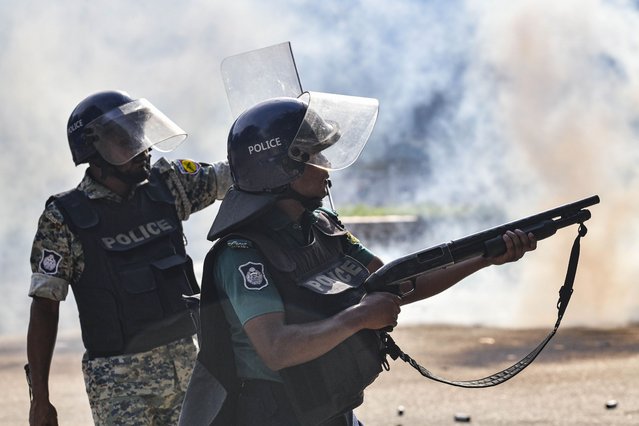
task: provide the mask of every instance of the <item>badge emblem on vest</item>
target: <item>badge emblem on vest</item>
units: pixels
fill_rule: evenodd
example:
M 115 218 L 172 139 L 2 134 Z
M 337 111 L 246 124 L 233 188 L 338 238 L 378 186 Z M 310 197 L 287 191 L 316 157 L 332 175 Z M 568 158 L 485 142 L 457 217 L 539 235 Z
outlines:
M 264 268 L 263 264 L 259 263 L 248 262 L 248 263 L 242 265 L 238 268 L 243 278 L 244 282 L 244 286 L 249 290 L 259 290 L 267 286 L 268 282 L 264 274 Z
M 57 273 L 59 264 L 62 259 L 62 256 L 54 251 L 45 249 L 43 249 L 42 253 L 42 257 L 39 266 L 40 271 L 46 274 L 52 275 Z

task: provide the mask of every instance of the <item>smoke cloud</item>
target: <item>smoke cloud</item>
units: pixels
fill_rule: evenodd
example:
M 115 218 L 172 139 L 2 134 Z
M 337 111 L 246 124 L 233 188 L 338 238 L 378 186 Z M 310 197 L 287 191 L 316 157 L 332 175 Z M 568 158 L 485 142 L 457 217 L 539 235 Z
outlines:
M 224 159 L 226 134 L 231 120 L 218 65 L 225 56 L 290 40 L 304 89 L 379 98 L 380 115 L 375 131 L 358 164 L 334 175 L 334 195 L 338 207 L 352 200 L 401 203 L 407 200 L 493 212 L 491 220 L 511 220 L 598 193 L 603 202 L 593 208 L 572 301 L 564 321 L 571 324 L 598 325 L 622 324 L 639 319 L 639 291 L 632 281 L 638 269 L 633 259 L 639 228 L 636 212 L 637 160 L 639 50 L 634 32 L 639 23 L 635 2 L 607 0 L 521 1 L 491 0 L 482 2 L 401 0 L 391 3 L 379 1 L 322 4 L 317 2 L 251 1 L 229 4 L 200 0 L 127 2 L 120 0 L 105 2 L 27 0 L 16 4 L 0 3 L 0 77 L 2 82 L 0 179 L 4 203 L 0 206 L 4 306 L 0 311 L 0 333 L 22 333 L 28 321 L 29 249 L 46 197 L 75 187 L 84 171 L 73 167 L 66 143 L 65 126 L 70 111 L 83 98 L 94 91 L 115 88 L 146 98 L 190 133 L 189 140 L 168 158 L 190 158 L 208 162 Z M 520 263 L 484 270 L 461 285 L 403 312 L 404 321 L 526 326 L 552 324 L 557 291 L 563 278 L 573 231 L 563 230 Z M 402 146 L 426 155 L 427 163 L 413 163 L 408 173 L 399 169 L 369 181 L 367 187 L 350 185 L 354 177 L 385 161 Z M 479 222 L 451 220 L 408 246 L 380 253 L 387 261 L 406 252 L 478 231 Z M 192 257 L 201 262 L 210 244 L 204 238 L 217 206 L 193 216 L 185 225 Z M 63 303 L 62 328 L 78 327 L 73 301 Z
M 499 5 L 495 2 L 482 2 L 476 13 L 483 18 L 478 28 L 478 61 L 483 67 L 497 70 L 500 82 L 495 104 L 498 127 L 515 152 L 505 160 L 527 170 L 519 201 L 550 205 L 563 203 L 590 194 L 600 194 L 603 204 L 592 207 L 593 219 L 586 224 L 591 230 L 582 243 L 583 252 L 573 300 L 566 321 L 589 325 L 618 324 L 639 319 L 638 291 L 633 279 L 638 271 L 635 262 L 637 228 L 636 219 L 637 204 L 631 194 L 637 190 L 637 120 L 639 111 L 637 83 L 638 43 L 631 35 L 639 20 L 636 8 L 631 2 L 588 1 L 582 2 L 551 2 L 526 1 Z M 561 241 L 540 244 L 541 250 L 533 255 L 525 276 L 519 311 L 525 323 L 534 322 L 541 300 L 562 282 L 573 232 L 562 231 Z

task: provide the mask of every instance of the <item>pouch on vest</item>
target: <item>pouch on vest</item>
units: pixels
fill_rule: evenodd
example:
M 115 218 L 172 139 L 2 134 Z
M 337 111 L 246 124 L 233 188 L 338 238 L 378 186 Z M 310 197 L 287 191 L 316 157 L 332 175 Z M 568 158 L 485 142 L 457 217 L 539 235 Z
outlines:
M 324 355 L 306 363 L 280 370 L 289 399 L 297 417 L 302 425 L 319 425 L 332 418 L 345 413 L 361 405 L 363 401 L 363 390 L 374 381 L 382 370 L 382 360 L 381 351 L 372 351 L 370 347 L 379 347 L 379 339 L 373 330 L 361 330 Z

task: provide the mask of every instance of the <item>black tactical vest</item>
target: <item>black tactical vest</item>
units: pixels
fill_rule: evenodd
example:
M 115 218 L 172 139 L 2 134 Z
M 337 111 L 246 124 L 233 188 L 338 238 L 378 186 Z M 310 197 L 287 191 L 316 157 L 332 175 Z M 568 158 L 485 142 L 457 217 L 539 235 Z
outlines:
M 343 253 L 341 237 L 347 232 L 328 215 L 321 211 L 319 220 L 310 228 L 313 235 L 312 243 L 306 246 L 285 248 L 278 244 L 277 232 L 245 227 L 231 236 L 251 240 L 266 258 L 268 265 L 284 304 L 287 323 L 304 323 L 329 317 L 359 302 L 365 292 L 363 283 L 368 274 L 366 267 Z M 378 333 L 371 330 L 362 330 L 349 338 L 332 350 L 315 360 L 280 371 L 291 403 L 301 424 L 308 425 L 319 424 L 335 416 L 343 414 L 363 403 L 363 389 L 372 383 L 381 371 L 382 358 Z M 217 241 L 216 248 L 222 246 L 230 236 Z M 214 256 L 208 255 L 207 263 L 212 261 Z M 209 285 L 203 281 L 203 291 Z
M 83 342 L 91 358 L 121 354 L 142 352 L 194 334 L 194 327 L 181 296 L 198 292 L 191 260 L 185 253 L 181 221 L 177 217 L 173 196 L 154 169 L 148 183 L 138 187 L 132 199 L 119 203 L 106 199 L 90 199 L 78 189 L 52 197 L 62 212 L 71 229 L 78 237 L 82 245 L 84 256 L 84 269 L 79 281 L 71 284 L 79 311 Z

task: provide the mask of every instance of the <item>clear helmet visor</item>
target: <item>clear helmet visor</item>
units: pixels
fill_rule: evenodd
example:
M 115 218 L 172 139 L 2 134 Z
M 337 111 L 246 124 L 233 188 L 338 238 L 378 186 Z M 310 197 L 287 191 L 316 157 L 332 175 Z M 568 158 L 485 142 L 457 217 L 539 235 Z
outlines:
M 294 60 L 290 42 L 275 45 L 243 53 L 225 58 L 221 65 L 221 72 L 230 108 L 234 119 L 238 117 L 241 113 L 256 104 L 265 100 L 280 97 L 298 97 L 302 92 L 301 85 Z
M 187 136 L 186 132 L 145 99 L 138 99 L 111 110 L 89 123 L 84 129 L 86 137 L 92 141 L 99 154 L 109 163 L 115 165 L 125 164 L 139 154 L 151 148 L 164 152 L 172 151 L 184 141 Z
M 314 92 L 305 92 L 298 98 L 308 104 L 307 112 L 295 138 L 289 148 L 289 156 L 296 161 L 314 165 L 327 170 L 339 170 L 347 167 L 353 163 L 359 156 L 371 134 L 377 118 L 379 105 L 378 99 Z

